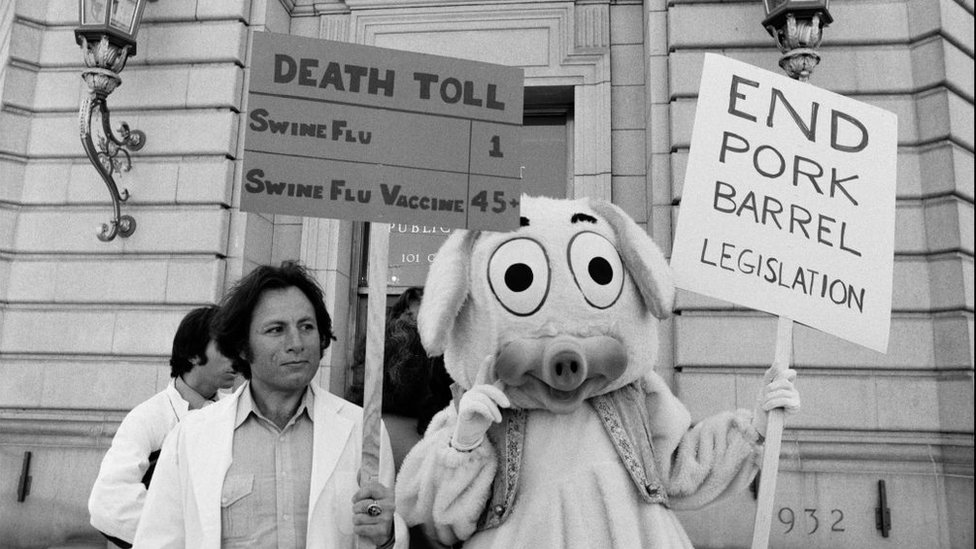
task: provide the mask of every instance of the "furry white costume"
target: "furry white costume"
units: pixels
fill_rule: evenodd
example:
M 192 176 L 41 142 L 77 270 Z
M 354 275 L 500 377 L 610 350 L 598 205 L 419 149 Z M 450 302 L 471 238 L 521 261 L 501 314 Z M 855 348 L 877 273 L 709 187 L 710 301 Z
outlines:
M 748 485 L 760 464 L 765 416 L 743 410 L 719 414 L 691 426 L 690 415 L 652 368 L 657 359 L 657 322 L 670 314 L 674 293 L 668 265 L 650 238 L 615 205 L 585 199 L 575 201 L 522 197 L 522 228 L 509 233 L 456 231 L 442 247 L 430 269 L 419 317 L 421 337 L 430 355 L 444 353 L 447 371 L 465 392 L 458 402 L 436 415 L 422 440 L 405 458 L 397 484 L 397 508 L 409 524 L 422 524 L 446 544 L 466 539 L 465 547 L 690 548 L 690 541 L 669 508 L 695 508 Z M 773 380 L 770 371 L 758 402 L 761 409 L 799 407 L 791 373 Z

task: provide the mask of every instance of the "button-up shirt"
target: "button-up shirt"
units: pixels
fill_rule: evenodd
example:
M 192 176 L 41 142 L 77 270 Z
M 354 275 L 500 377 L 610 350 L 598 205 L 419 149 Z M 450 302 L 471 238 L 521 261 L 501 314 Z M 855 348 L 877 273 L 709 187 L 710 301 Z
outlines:
M 233 443 L 233 461 L 224 479 L 221 501 L 221 544 L 223 548 L 252 547 L 287 549 L 304 548 L 306 543 L 308 508 L 313 447 L 313 412 L 314 398 L 311 391 L 306 390 L 296 413 L 282 429 L 263 416 L 254 405 L 249 388 L 239 396 Z

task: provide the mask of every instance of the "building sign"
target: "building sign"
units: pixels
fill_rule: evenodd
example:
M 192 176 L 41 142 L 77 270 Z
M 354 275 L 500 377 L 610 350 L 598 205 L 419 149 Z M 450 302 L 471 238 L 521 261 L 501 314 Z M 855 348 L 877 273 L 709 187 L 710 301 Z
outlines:
M 678 287 L 789 318 L 878 351 L 886 352 L 890 323 L 895 211 L 897 122 L 893 113 L 718 55 L 706 55 L 671 262 Z
M 506 231 L 518 227 L 520 187 L 520 127 L 522 122 L 523 76 L 522 69 L 471 61 L 337 42 L 263 32 L 254 34 L 247 110 L 241 210 L 254 212 Z
M 392 223 L 390 227 L 390 242 L 388 258 L 388 276 L 387 283 L 392 286 L 408 287 L 413 286 L 424 286 L 429 267 L 440 247 L 453 230 L 449 228 L 414 224 Z

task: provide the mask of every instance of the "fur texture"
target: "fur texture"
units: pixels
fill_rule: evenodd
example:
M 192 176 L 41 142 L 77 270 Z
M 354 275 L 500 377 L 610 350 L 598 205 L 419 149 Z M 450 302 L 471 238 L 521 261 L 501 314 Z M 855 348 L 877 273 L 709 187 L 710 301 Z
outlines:
M 653 370 L 657 360 L 659 320 L 670 316 L 675 292 L 669 268 L 661 252 L 644 231 L 617 206 L 596 201 L 523 197 L 521 212 L 527 223 L 513 232 L 455 232 L 442 247 L 430 269 L 418 319 L 422 342 L 431 355 L 443 353 L 448 374 L 463 388 L 492 383 L 502 390 L 513 406 L 527 411 L 505 417 L 524 417 L 524 424 L 509 421 L 500 431 L 522 435 L 502 438 L 495 430 L 470 452 L 456 451 L 450 444 L 460 416 L 453 405 L 435 417 L 421 442 L 405 458 L 397 484 L 397 507 L 410 524 L 422 524 L 445 544 L 465 540 L 465 548 L 551 547 L 686 548 L 691 544 L 673 513 L 658 500 L 642 499 L 649 487 L 632 481 L 633 455 L 615 449 L 616 443 L 650 444 L 652 457 L 641 470 L 657 480 L 674 508 L 698 507 L 746 486 L 756 472 L 762 450 L 748 411 L 730 412 L 707 418 L 692 426 L 689 412 Z M 609 427 L 587 399 L 604 394 L 619 407 L 635 430 Z M 458 407 L 465 410 L 465 399 L 479 391 L 462 396 Z M 477 423 L 466 419 L 465 428 Z

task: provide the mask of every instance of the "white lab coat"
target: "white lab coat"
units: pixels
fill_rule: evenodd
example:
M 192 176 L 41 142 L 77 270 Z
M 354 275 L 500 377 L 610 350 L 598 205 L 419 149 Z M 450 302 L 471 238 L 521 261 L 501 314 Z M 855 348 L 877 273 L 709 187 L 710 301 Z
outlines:
M 91 525 L 100 531 L 123 540 L 131 542 L 134 538 L 146 496 L 146 489 L 141 481 L 149 466 L 149 454 L 162 448 L 165 437 L 178 422 L 188 413 L 189 405 L 176 390 L 174 382 L 170 382 L 165 389 L 137 406 L 128 413 L 118 428 L 110 448 L 105 455 L 88 501 Z
M 234 426 L 239 395 L 250 386 L 246 382 L 230 396 L 188 417 L 177 426 L 165 444 L 156 469 L 134 544 L 138 549 L 172 548 L 219 548 L 221 541 L 221 500 L 223 481 L 231 463 Z M 361 459 L 363 409 L 317 387 L 313 382 L 310 386 L 314 396 L 313 457 L 308 512 L 307 548 L 351 548 L 356 545 L 352 522 L 352 497 L 358 489 L 357 476 Z M 383 429 L 379 481 L 392 488 L 394 479 L 394 467 L 388 435 Z M 405 522 L 396 514 L 394 521 L 397 548 L 404 549 L 409 545 Z

